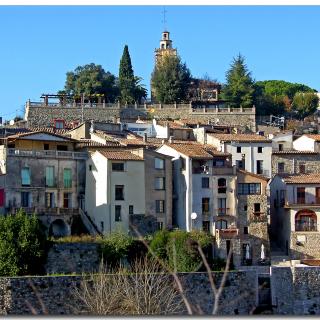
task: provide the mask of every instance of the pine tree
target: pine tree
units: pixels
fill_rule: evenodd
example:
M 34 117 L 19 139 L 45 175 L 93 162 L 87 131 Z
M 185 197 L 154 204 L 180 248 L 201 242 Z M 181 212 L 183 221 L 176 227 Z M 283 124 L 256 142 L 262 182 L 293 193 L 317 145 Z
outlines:
M 120 96 L 120 100 L 124 103 L 132 103 L 134 102 L 136 97 L 135 96 L 136 78 L 135 80 L 134 72 L 132 66 L 131 59 L 127 45 L 125 45 L 122 57 L 120 61 L 119 74 L 119 82 Z
M 223 90 L 224 99 L 228 101 L 232 106 L 236 106 L 251 107 L 253 103 L 254 87 L 253 88 L 254 83 L 251 77 L 251 73 L 249 72 L 245 63 L 245 58 L 240 54 L 235 58 L 234 58 L 230 68 L 226 74 L 226 78 L 227 82 Z
M 162 103 L 167 103 L 180 102 L 185 100 L 187 95 L 188 89 L 190 83 L 191 77 L 190 71 L 185 64 L 181 63 L 180 57 L 175 56 L 167 55 L 161 58 L 161 62 L 156 65 L 152 74 L 152 80 L 151 78 L 152 87 L 154 91 L 156 100 Z

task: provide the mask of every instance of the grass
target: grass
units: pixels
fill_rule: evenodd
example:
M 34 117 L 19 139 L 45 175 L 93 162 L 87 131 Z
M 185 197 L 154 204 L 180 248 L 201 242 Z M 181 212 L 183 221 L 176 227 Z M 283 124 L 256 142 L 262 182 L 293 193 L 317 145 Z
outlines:
M 49 236 L 48 240 L 55 243 L 99 243 L 102 241 L 102 237 L 100 236 L 95 236 L 84 234 L 80 235 L 75 235 L 58 238 L 50 237 Z

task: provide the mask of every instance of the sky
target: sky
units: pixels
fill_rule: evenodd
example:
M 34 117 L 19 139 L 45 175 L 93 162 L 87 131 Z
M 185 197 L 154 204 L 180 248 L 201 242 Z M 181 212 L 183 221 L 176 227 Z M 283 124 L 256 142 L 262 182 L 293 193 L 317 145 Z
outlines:
M 150 93 L 150 78 L 154 65 L 154 49 L 158 47 L 161 33 L 164 29 L 162 6 L 0 6 L 0 115 L 5 119 L 11 119 L 18 115 L 22 115 L 26 100 L 39 101 L 42 93 L 55 93 L 63 88 L 67 72 L 73 70 L 78 66 L 93 62 L 102 65 L 105 70 L 117 75 L 124 45 L 128 45 L 135 74 L 143 78 L 143 82 Z M 225 73 L 229 68 L 233 58 L 239 53 L 245 56 L 247 66 L 255 80 L 283 80 L 305 84 L 320 91 L 320 43 L 319 39 L 320 21 L 320 6 L 167 6 L 166 10 L 166 26 L 182 60 L 186 63 L 193 76 L 200 77 L 206 75 L 225 83 Z

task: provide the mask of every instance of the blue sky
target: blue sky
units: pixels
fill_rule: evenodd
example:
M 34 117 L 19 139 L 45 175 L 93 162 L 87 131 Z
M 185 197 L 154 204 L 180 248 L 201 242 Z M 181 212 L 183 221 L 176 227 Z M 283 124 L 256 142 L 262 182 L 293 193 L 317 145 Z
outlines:
M 163 6 L 0 6 L 0 116 L 8 120 L 21 113 L 25 103 L 29 98 L 34 101 L 38 101 L 42 93 L 54 93 L 63 88 L 66 72 L 72 70 L 77 66 L 93 62 L 102 65 L 104 69 L 117 75 L 124 44 L 128 44 L 135 74 L 142 77 L 145 85 L 149 90 L 150 76 L 154 63 L 154 49 L 159 46 L 159 41 L 163 30 L 162 17 Z M 320 91 L 320 44 L 319 40 L 320 20 L 320 6 L 167 6 L 167 27 L 171 33 L 173 45 L 194 76 L 202 76 L 206 73 L 221 82 L 225 82 L 225 74 L 234 56 L 241 52 L 246 58 L 247 65 L 255 80 L 265 80 L 278 79 L 306 84 Z

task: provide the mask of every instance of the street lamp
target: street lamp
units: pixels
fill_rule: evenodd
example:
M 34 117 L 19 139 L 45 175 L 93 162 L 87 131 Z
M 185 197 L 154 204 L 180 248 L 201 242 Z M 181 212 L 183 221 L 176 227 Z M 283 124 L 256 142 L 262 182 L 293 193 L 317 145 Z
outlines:
M 191 215 L 191 230 L 193 230 L 193 223 L 195 222 L 193 222 L 197 217 L 197 213 L 196 212 L 192 212 Z

